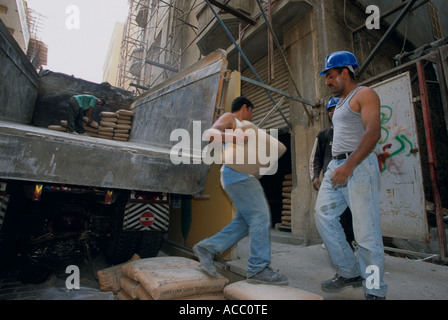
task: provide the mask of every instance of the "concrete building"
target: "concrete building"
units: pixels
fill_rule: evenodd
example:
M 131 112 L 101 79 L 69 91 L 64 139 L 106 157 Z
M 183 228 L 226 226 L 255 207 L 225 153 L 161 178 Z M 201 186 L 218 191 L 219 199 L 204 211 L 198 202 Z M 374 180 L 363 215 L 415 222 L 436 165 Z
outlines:
M 130 0 L 130 14 L 125 28 L 120 73 L 120 86 L 141 93 L 216 50 L 223 49 L 227 52 L 228 68 L 231 73 L 228 102 L 238 95 L 246 95 L 255 105 L 253 123 L 260 123 L 283 95 L 287 97 L 281 106 L 265 123 L 263 129 L 278 129 L 280 139 L 289 149 L 280 162 L 278 174 L 261 179 L 272 210 L 272 224 L 309 244 L 321 242 L 314 224 L 313 212 L 317 193 L 312 187 L 309 175 L 309 161 L 316 134 L 329 125 L 324 105 L 331 95 L 319 73 L 324 67 L 325 57 L 332 52 L 342 50 L 352 51 L 358 58 L 361 67 L 357 75 L 358 82 L 377 88 L 384 100 L 384 139 L 378 144 L 377 155 L 384 158 L 382 193 L 382 219 L 383 235 L 392 242 L 396 239 L 429 243 L 431 228 L 437 227 L 440 240 L 438 251 L 443 252 L 444 228 L 441 221 L 441 207 L 448 207 L 446 142 L 448 130 L 446 85 L 447 69 L 448 2 L 442 0 L 418 1 L 279 0 L 184 1 Z M 219 167 L 212 166 L 205 195 L 192 199 L 187 211 L 179 205 L 172 213 L 170 240 L 188 247 L 219 230 L 232 216 L 231 204 L 219 186 Z M 430 97 L 434 149 L 426 147 L 431 139 L 425 133 L 427 126 L 422 115 L 426 84 Z M 394 105 L 396 91 L 389 92 L 400 76 L 405 77 L 407 102 L 405 112 L 401 103 Z M 396 149 L 392 154 L 402 158 L 384 157 L 389 148 Z M 437 159 L 439 171 L 434 170 L 433 155 Z M 400 125 L 404 112 L 409 122 Z M 399 118 L 393 120 L 388 111 L 394 112 Z M 406 159 L 414 159 L 415 163 L 407 164 Z
M 113 86 L 118 86 L 119 74 L 119 67 L 121 55 L 121 47 L 123 39 L 124 23 L 116 22 L 113 33 L 111 38 L 110 43 L 105 60 L 103 68 L 103 76 L 102 80 L 109 83 Z
M 6 26 L 16 42 L 17 42 L 22 50 L 28 57 L 33 66 L 37 70 L 42 66 L 47 64 L 47 59 L 48 49 L 45 43 L 41 42 L 39 31 L 43 18 L 39 13 L 30 9 L 27 5 L 26 1 L 22 0 L 0 0 L 0 18 Z
M 22 49 L 25 54 L 27 52 L 30 39 L 30 35 L 27 22 L 26 7 L 24 0 L 0 0 L 0 18 L 6 26 Z

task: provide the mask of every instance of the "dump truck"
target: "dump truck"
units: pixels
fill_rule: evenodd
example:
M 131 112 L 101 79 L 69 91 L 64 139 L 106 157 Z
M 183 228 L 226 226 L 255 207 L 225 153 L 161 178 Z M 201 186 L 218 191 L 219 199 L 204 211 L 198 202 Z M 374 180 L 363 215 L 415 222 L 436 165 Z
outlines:
M 107 84 L 93 84 L 73 76 L 49 72 L 37 73 L 4 26 L 0 24 L 0 178 L 0 252 L 4 256 L 18 250 L 36 256 L 50 252 L 63 255 L 76 248 L 87 248 L 88 254 L 92 255 L 92 250 L 103 250 L 111 263 L 121 263 L 137 253 L 143 258 L 157 255 L 169 225 L 170 204 L 184 197 L 199 196 L 203 194 L 209 168 L 207 164 L 195 161 L 174 164 L 171 158 L 173 147 L 179 142 L 171 137 L 172 130 L 181 129 L 193 134 L 194 124 L 200 124 L 203 130 L 211 126 L 216 115 L 223 107 L 227 85 L 227 62 L 225 52 L 220 49 L 139 96 Z M 49 129 L 48 124 L 56 124 L 66 118 L 69 98 L 73 95 L 89 93 L 106 99 L 106 109 L 98 110 L 93 119 L 98 122 L 99 111 L 129 110 L 134 112 L 128 142 L 77 135 Z

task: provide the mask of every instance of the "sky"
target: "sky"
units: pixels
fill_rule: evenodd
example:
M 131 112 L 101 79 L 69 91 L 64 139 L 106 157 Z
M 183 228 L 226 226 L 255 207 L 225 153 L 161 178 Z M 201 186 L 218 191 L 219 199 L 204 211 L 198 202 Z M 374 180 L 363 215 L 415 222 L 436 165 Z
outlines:
M 116 22 L 125 22 L 128 14 L 128 0 L 26 0 L 29 8 L 44 16 L 40 25 L 41 29 L 39 34 L 40 38 L 48 47 L 48 58 L 47 65 L 43 68 L 53 71 L 73 75 L 78 78 L 98 83 L 102 83 L 103 66 L 114 28 Z

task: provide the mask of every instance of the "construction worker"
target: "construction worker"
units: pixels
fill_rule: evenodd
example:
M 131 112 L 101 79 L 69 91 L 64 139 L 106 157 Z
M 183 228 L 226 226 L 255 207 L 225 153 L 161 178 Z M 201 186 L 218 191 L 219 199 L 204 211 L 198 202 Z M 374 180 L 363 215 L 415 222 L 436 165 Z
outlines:
M 88 123 L 91 124 L 93 120 L 92 118 L 93 110 L 97 105 L 105 106 L 106 102 L 104 99 L 100 99 L 92 95 L 74 95 L 69 100 L 69 106 L 67 124 L 68 132 L 74 134 L 86 135 L 83 125 L 84 121 L 83 118 L 86 111 L 88 112 Z
M 331 125 L 330 127 L 320 131 L 316 138 L 312 151 L 310 159 L 310 175 L 313 187 L 316 191 L 319 191 L 321 183 L 320 176 L 321 171 L 325 174 L 329 163 L 332 159 L 333 130 L 332 119 L 335 107 L 340 100 L 340 98 L 334 97 L 327 102 L 327 111 Z M 347 241 L 353 250 L 354 248 L 353 243 L 354 239 L 351 213 L 349 206 L 341 216 L 340 220 L 346 236 Z
M 380 222 L 379 184 L 380 174 L 377 158 L 373 150 L 381 136 L 380 113 L 380 98 L 371 88 L 357 86 L 355 79 L 354 70 L 359 67 L 356 57 L 348 51 L 338 51 L 327 56 L 325 68 L 320 74 L 326 76 L 326 84 L 335 96 L 340 96 L 341 100 L 335 109 L 333 117 L 334 133 L 332 151 L 333 159 L 330 163 L 321 185 L 315 208 L 315 219 L 317 228 L 323 240 L 329 256 L 337 271 L 335 277 L 322 283 L 322 290 L 326 292 L 338 292 L 348 286 L 364 288 L 365 299 L 386 299 L 387 285 L 383 280 L 384 266 L 384 250 Z M 358 258 L 347 243 L 339 218 L 348 206 L 351 210 L 353 218 L 353 228 L 358 250 Z
M 215 255 L 224 252 L 248 235 L 250 243 L 250 254 L 246 271 L 248 281 L 259 283 L 282 285 L 288 285 L 287 277 L 275 272 L 270 268 L 271 258 L 270 228 L 271 220 L 269 207 L 262 187 L 258 179 L 245 173 L 238 172 L 223 164 L 221 175 L 221 181 L 224 189 L 229 196 L 237 210 L 235 217 L 230 223 L 214 236 L 203 240 L 193 247 L 193 251 L 200 261 L 202 269 L 211 276 L 217 276 L 217 271 L 213 263 Z M 226 141 L 225 135 L 227 130 L 234 130 L 243 127 L 242 120 L 251 121 L 253 105 L 246 97 L 239 97 L 232 102 L 232 112 L 223 114 L 208 131 L 215 131 L 217 135 L 222 135 L 222 141 Z M 247 136 L 242 135 L 235 137 L 236 141 L 246 141 Z

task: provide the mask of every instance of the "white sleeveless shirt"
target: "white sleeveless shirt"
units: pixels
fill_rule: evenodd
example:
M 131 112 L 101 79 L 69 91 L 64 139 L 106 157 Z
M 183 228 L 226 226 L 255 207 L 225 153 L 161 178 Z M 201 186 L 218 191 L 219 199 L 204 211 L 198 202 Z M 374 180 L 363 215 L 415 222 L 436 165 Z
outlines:
M 358 87 L 349 94 L 345 99 L 340 101 L 336 107 L 333 116 L 334 136 L 333 140 L 332 155 L 337 156 L 346 153 L 351 153 L 357 148 L 365 130 L 360 113 L 353 111 L 350 106 L 350 102 L 353 97 L 362 87 Z

